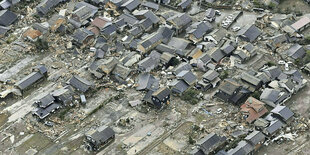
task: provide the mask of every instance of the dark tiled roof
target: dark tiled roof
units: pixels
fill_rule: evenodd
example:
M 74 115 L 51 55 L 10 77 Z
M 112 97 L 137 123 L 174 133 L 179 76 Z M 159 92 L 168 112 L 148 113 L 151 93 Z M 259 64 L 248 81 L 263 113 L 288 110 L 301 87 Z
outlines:
M 43 75 L 41 73 L 37 72 L 32 72 L 32 73 L 28 75 L 19 81 L 14 85 L 18 86 L 21 90 L 23 90 L 34 84 L 34 83 L 38 81 L 42 78 L 43 78 Z
M 306 53 L 304 49 L 301 45 L 297 44 L 292 45 L 287 51 L 286 50 L 287 55 L 293 58 L 294 59 L 302 58 L 304 57 Z
M 294 114 L 288 107 L 284 106 L 281 106 L 279 105 L 275 107 L 271 112 L 272 113 L 277 114 L 285 121 L 286 121 L 291 118 L 292 118 Z
M 258 36 L 262 33 L 260 29 L 259 29 L 254 25 L 250 25 L 248 26 L 247 26 L 240 30 L 237 35 L 240 36 L 241 36 L 247 39 L 247 41 L 251 42 L 255 41 Z
M 69 84 L 78 90 L 82 92 L 86 92 L 92 85 L 93 87 L 93 83 L 91 83 L 91 82 L 76 75 L 75 75 L 69 80 Z
M 129 0 L 123 4 L 122 3 L 122 7 L 124 7 L 130 11 L 132 11 L 137 8 L 140 4 L 141 2 L 138 0 Z
M 154 92 L 152 95 L 153 96 L 157 97 L 160 101 L 164 99 L 168 96 L 170 95 L 170 89 L 166 87 L 164 87 Z
M 92 134 L 86 133 L 86 136 L 88 136 L 92 138 L 95 142 L 96 145 L 100 145 L 107 141 L 109 139 L 115 136 L 115 133 L 113 129 L 109 127 L 104 126 L 100 126 L 102 127 L 99 127 L 96 131 L 91 133 Z
M 16 14 L 8 10 L 1 10 L 0 13 L 0 25 L 4 26 L 8 26 L 10 25 L 18 19 L 16 18 L 18 18 Z
M 214 133 L 211 133 L 209 134 L 205 137 L 197 142 L 197 143 L 200 147 L 200 149 L 204 151 L 205 154 L 208 154 L 215 150 L 217 146 L 218 147 L 219 143 L 220 144 L 227 140 L 226 139 L 225 137 L 218 136 L 218 135 Z

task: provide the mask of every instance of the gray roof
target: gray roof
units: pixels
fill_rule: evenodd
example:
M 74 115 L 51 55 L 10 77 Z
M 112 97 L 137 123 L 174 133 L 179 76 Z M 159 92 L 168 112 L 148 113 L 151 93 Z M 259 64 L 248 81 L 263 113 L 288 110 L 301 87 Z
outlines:
M 210 56 L 206 53 L 204 53 L 197 59 L 201 60 L 204 64 L 207 64 L 212 61 Z
M 276 66 L 272 66 L 268 68 L 263 71 L 273 80 L 279 77 L 279 76 L 282 72 L 280 68 Z
M 156 10 L 160 9 L 159 8 L 159 5 L 155 3 L 146 1 L 147 2 L 144 2 L 141 4 L 142 6 Z
M 74 34 L 73 35 L 73 39 L 77 42 L 81 44 L 83 44 L 86 38 L 90 36 L 94 36 L 94 33 L 90 31 L 85 28 L 81 28 L 77 30 L 76 30 Z
M 156 97 L 160 100 L 162 100 L 166 98 L 166 97 L 170 95 L 170 89 L 166 87 L 164 87 L 157 90 L 158 91 L 153 92 L 152 96 Z
M 301 45 L 297 44 L 292 45 L 287 51 L 286 50 L 287 55 L 293 58 L 293 59 L 297 59 L 302 58 L 304 57 L 306 53 L 304 49 Z
M 160 42 L 162 39 L 162 35 L 159 33 L 154 33 L 150 35 L 146 38 L 146 39 L 140 42 L 141 46 L 142 46 L 147 50 L 149 50 L 150 46 L 151 47 L 156 43 Z
M 8 1 L 10 0 L 2 0 L 0 3 L 0 5 L 2 9 L 6 9 L 10 7 L 12 4 L 12 3 Z
M 141 73 L 138 78 L 138 88 L 137 86 L 136 90 L 157 90 L 159 86 L 159 80 L 154 77 L 154 76 L 149 73 Z
M 293 117 L 294 114 L 288 107 L 284 106 L 277 105 L 272 111 L 271 109 L 271 113 L 273 113 L 279 115 L 281 118 L 282 119 L 285 121 L 286 121 Z
M 158 30 L 158 34 L 159 32 L 162 36 L 162 42 L 166 44 L 168 43 L 174 34 L 174 31 L 170 29 L 167 27 L 160 27 Z
M 241 87 L 239 84 L 229 79 L 225 79 L 223 83 L 220 85 L 219 90 L 220 90 L 225 93 L 229 95 L 233 95 L 236 91 L 238 89 Z
M 208 8 L 206 11 L 206 17 L 209 18 L 214 18 L 216 14 L 215 15 L 215 10 L 212 8 Z
M 283 124 L 279 119 L 274 119 L 276 120 L 271 121 L 269 126 L 266 128 L 266 132 L 269 134 L 273 134 L 274 133 L 280 129 L 284 126 L 284 122 Z
M 129 31 L 128 29 L 128 33 L 129 33 L 134 36 L 136 37 L 137 36 L 142 34 L 143 30 L 140 26 L 134 26 L 136 27 L 132 27 Z
M 159 65 L 159 61 L 150 57 L 147 57 L 145 58 L 139 62 L 138 63 L 139 68 L 140 70 L 148 72 L 152 70 L 158 66 Z
M 217 135 L 218 134 L 212 133 L 209 134 L 205 137 L 197 142 L 197 145 L 199 145 L 200 149 L 204 151 L 205 154 L 208 154 L 215 150 L 217 146 L 218 148 L 218 144 L 222 143 L 226 141 L 226 137 L 222 137 Z
M 143 16 L 146 18 L 148 18 L 154 23 L 152 24 L 157 24 L 160 20 L 158 16 L 155 15 L 152 11 L 148 10 L 149 11 L 144 12 Z
M 191 70 L 192 68 L 193 67 L 189 64 L 185 62 L 183 62 L 180 64 L 175 68 L 174 67 L 173 73 L 176 75 L 185 70 Z
M 245 137 L 245 140 L 250 143 L 250 144 L 254 146 L 258 144 L 259 144 L 259 143 L 264 141 L 266 136 L 260 131 L 255 130 L 255 131 L 252 132 L 252 133 Z
M 37 11 L 40 13 L 44 15 L 48 13 L 49 10 L 53 7 L 57 5 L 61 2 L 68 1 L 66 0 L 42 0 L 36 7 Z
M 196 75 L 192 74 L 194 73 L 188 70 L 184 70 L 182 71 L 176 75 L 176 77 L 183 80 L 189 85 L 191 85 L 195 83 L 197 79 Z
M 115 137 L 115 133 L 113 129 L 109 127 L 105 126 L 103 126 L 99 127 L 95 132 L 92 132 L 92 134 L 88 135 L 88 133 L 86 133 L 86 136 L 88 136 L 92 138 L 95 142 L 95 145 L 100 145 L 107 141 L 109 139 L 113 137 L 114 135 Z
M 254 150 L 254 146 L 253 146 L 245 141 L 243 140 L 239 142 L 237 147 L 228 151 L 228 154 L 231 155 L 246 155 L 250 153 Z
M 135 17 L 132 15 L 128 13 L 124 13 L 118 17 L 120 18 L 118 19 L 124 19 L 125 23 L 127 23 L 127 24 L 132 26 L 133 25 L 139 22 L 139 20 Z
M 195 38 L 199 39 L 201 38 L 207 33 L 212 31 L 213 27 L 209 22 L 196 22 L 194 23 L 189 27 L 185 30 L 187 30 L 187 33 L 192 34 L 196 37 Z
M 210 82 L 217 78 L 219 75 L 219 73 L 214 70 L 208 70 L 203 76 L 204 79 Z
M 101 34 L 102 34 L 107 37 L 108 37 L 114 34 L 115 32 L 116 34 L 117 28 L 116 24 L 110 24 L 106 26 L 105 25 L 105 29 L 104 27 L 102 31 L 101 30 Z
M 5 35 L 7 32 L 8 31 L 10 30 L 10 27 L 8 27 L 0 26 L 0 35 Z
M 267 88 L 265 89 L 264 89 L 260 97 L 260 100 L 264 101 L 268 101 L 274 103 L 279 99 L 280 91 L 278 90 Z
M 178 7 L 182 7 L 180 8 L 185 9 L 187 8 L 191 5 L 192 1 L 193 0 L 182 0 L 178 5 Z
M 34 114 L 38 116 L 40 119 L 44 119 L 45 118 L 49 115 L 50 115 L 50 113 L 54 111 L 60 107 L 61 107 L 61 105 L 56 103 L 52 103 L 54 104 L 50 104 L 48 107 L 44 108 L 37 108 L 34 112 Z
M 117 27 L 119 28 L 125 26 L 126 26 L 126 24 L 124 18 L 120 18 L 122 19 L 119 19 L 114 22 Z
M 152 27 L 153 24 L 150 18 L 147 18 L 142 20 L 138 23 L 142 26 L 142 28 L 145 30 Z
M 127 78 L 131 71 L 131 69 L 120 64 L 117 64 L 113 70 L 112 73 L 114 75 L 120 77 L 125 80 Z
M 177 49 L 181 50 L 185 50 L 188 45 L 189 43 L 190 45 L 190 41 L 186 40 L 187 39 L 180 38 L 172 37 L 168 44 L 168 46 L 171 46 Z
M 87 80 L 76 75 L 75 75 L 69 80 L 69 84 L 78 90 L 82 92 L 86 92 L 89 88 L 93 86 L 93 83 Z
M 22 90 L 23 90 L 34 84 L 34 83 L 38 81 L 42 78 L 45 77 L 39 72 L 32 72 L 32 73 L 28 75 L 16 83 L 15 85 L 21 89 Z
M 73 96 L 73 91 L 71 86 L 65 86 L 67 87 L 63 87 L 53 91 L 52 94 L 53 96 L 57 101 L 65 104 L 73 100 L 72 94 Z
M 17 20 L 18 16 L 17 18 L 17 15 L 9 10 L 1 10 L 0 13 L 0 25 L 3 26 L 8 26 L 10 25 Z
M 190 22 L 191 24 L 192 20 L 190 16 L 185 13 L 180 13 L 178 14 L 177 14 L 167 19 L 167 21 L 171 23 L 178 29 L 186 28 L 184 27 L 187 26 Z
M 246 26 L 240 30 L 239 30 L 237 35 L 240 36 L 241 36 L 246 39 L 246 41 L 252 42 L 255 41 L 258 36 L 262 34 L 260 33 L 262 33 L 260 29 L 258 29 L 254 24 L 252 25 Z
M 36 103 L 39 107 L 44 108 L 45 108 L 51 104 L 55 101 L 55 98 L 50 94 L 48 94 L 39 99 Z
M 262 81 L 258 78 L 245 72 L 244 71 L 241 75 L 241 79 L 255 86 L 258 86 L 261 82 Z
M 160 52 L 165 53 L 163 52 L 168 52 L 172 54 L 174 54 L 176 50 L 176 49 L 172 47 L 165 44 L 160 44 L 158 45 L 157 45 L 155 49 Z
M 121 7 L 123 7 L 130 11 L 132 11 L 137 8 L 140 4 L 141 2 L 138 0 L 128 0 L 128 1 L 121 5 Z
M 225 43 L 221 48 L 222 51 L 226 54 L 231 54 L 235 49 L 235 48 L 231 43 L 230 45 L 229 41 Z
M 221 48 L 214 48 L 208 51 L 207 52 L 210 57 L 216 62 L 219 62 L 223 57 L 224 59 L 225 55 L 220 49 Z
M 183 80 L 174 79 L 171 83 L 169 83 L 170 88 L 171 86 L 171 91 L 175 92 L 173 93 L 178 93 L 180 94 L 186 91 L 190 86 Z
M 262 81 L 263 83 L 267 83 L 270 82 L 271 79 L 270 78 L 266 73 L 262 72 L 258 72 L 255 76 L 256 77 Z
M 246 51 L 250 52 L 254 49 L 254 45 L 251 43 L 246 44 L 244 47 L 243 45 L 243 49 L 248 50 Z

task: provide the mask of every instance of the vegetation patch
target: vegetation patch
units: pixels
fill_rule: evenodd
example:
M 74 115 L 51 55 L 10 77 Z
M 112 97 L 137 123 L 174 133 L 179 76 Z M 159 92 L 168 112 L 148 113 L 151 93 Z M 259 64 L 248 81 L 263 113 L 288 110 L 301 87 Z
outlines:
M 196 97 L 199 95 L 199 91 L 196 90 L 191 88 L 192 89 L 189 89 L 183 93 L 180 97 L 181 99 L 194 105 L 198 103 L 199 101 L 200 100 Z

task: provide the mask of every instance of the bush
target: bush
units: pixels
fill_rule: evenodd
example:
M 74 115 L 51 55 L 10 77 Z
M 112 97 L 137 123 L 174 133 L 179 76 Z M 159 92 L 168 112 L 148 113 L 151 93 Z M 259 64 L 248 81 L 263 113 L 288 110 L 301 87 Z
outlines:
M 176 66 L 181 63 L 180 62 L 177 58 L 172 58 L 170 63 L 172 66 Z
M 48 50 L 49 46 L 48 47 L 48 42 L 47 41 L 40 38 L 34 43 L 35 45 L 37 50 L 41 51 L 42 50 Z
M 252 97 L 253 97 L 259 100 L 260 98 L 261 93 L 259 91 L 255 91 L 252 95 Z
M 269 63 L 268 61 L 266 65 L 270 67 L 272 66 L 276 66 L 276 63 L 275 63 L 271 61 L 269 61 Z
M 189 135 L 189 141 L 188 139 L 189 144 L 193 145 L 194 143 L 195 145 L 195 140 L 193 139 L 191 135 Z
M 7 38 L 6 42 L 7 44 L 11 44 L 13 42 L 17 39 L 15 35 L 11 35 Z
M 220 79 L 226 79 L 228 76 L 229 75 L 227 70 L 225 70 L 222 72 L 221 73 L 219 76 Z
M 189 102 L 194 105 L 198 103 L 199 101 L 199 99 L 197 97 L 199 93 L 199 91 L 192 89 L 190 89 L 186 91 L 181 95 L 180 99 L 181 98 L 183 100 L 187 102 Z
M 309 35 L 305 37 L 305 40 L 308 45 L 310 42 L 310 35 Z
M 306 54 L 304 60 L 305 65 L 306 64 L 310 62 L 310 50 L 306 51 Z

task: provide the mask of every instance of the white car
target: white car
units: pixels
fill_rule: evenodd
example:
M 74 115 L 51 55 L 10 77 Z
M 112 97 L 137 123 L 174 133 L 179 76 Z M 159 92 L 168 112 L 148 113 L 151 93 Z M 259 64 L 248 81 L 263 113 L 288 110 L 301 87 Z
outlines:
M 285 61 L 282 60 L 278 61 L 279 66 L 280 65 L 282 65 L 286 64 Z
M 231 29 L 235 32 L 240 30 L 240 27 L 234 27 Z

